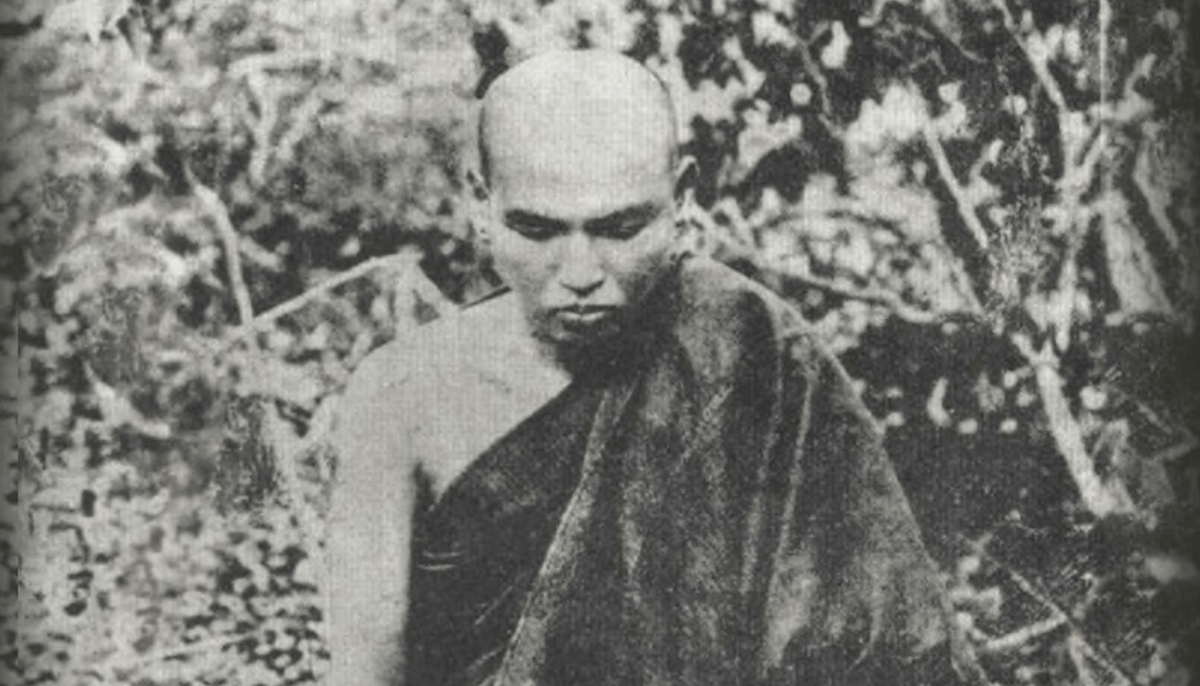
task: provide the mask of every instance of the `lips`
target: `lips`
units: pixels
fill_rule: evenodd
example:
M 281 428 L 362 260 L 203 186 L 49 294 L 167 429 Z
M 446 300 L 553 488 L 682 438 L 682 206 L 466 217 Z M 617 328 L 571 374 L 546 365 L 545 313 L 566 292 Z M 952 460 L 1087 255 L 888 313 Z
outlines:
M 554 314 L 567 329 L 585 330 L 593 328 L 605 323 L 615 315 L 617 308 L 606 306 L 591 306 L 578 305 L 554 309 Z

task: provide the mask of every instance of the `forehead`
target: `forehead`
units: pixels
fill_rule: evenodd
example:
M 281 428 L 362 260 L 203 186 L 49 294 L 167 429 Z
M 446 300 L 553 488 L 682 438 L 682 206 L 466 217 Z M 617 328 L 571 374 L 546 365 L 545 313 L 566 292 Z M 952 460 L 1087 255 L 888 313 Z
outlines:
M 490 132 L 493 191 L 502 203 L 520 205 L 525 209 L 544 212 L 554 210 L 554 216 L 576 215 L 585 216 L 655 199 L 671 193 L 672 169 L 672 150 L 670 142 L 629 107 L 570 113 L 535 112 L 506 119 Z
M 669 150 L 659 150 L 639 136 L 615 136 L 608 138 L 579 135 L 580 131 L 568 131 L 556 136 L 548 135 L 505 139 L 504 144 L 493 148 L 492 182 L 494 194 L 502 203 L 565 218 L 575 215 L 586 217 L 634 204 L 657 200 L 672 195 Z

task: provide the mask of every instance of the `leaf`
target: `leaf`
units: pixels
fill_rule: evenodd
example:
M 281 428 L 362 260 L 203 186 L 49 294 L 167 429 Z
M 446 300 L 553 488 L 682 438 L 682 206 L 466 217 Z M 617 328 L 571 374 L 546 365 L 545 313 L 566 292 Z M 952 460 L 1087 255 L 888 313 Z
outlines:
M 261 353 L 248 355 L 241 367 L 241 376 L 238 388 L 239 393 L 246 396 L 259 395 L 281 399 L 301 407 L 310 408 L 324 391 L 321 380 L 310 367 L 294 364 L 289 364 L 277 358 Z
M 1185 556 L 1178 554 L 1160 553 L 1158 554 L 1148 555 L 1145 559 L 1146 572 L 1161 584 L 1182 581 L 1194 581 L 1200 576 L 1194 563 Z
M 948 389 L 949 381 L 947 377 L 939 377 L 935 383 L 927 400 L 925 409 L 928 417 L 933 424 L 943 428 L 947 427 L 952 423 L 953 419 L 945 406 L 945 401 Z
M 84 35 L 93 43 L 98 42 L 101 34 L 115 27 L 116 23 L 127 14 L 131 6 L 131 0 L 71 0 L 54 8 L 46 17 L 44 27 L 73 35 Z
M 748 110 L 743 116 L 745 127 L 738 137 L 738 153 L 735 172 L 731 180 L 736 183 L 744 179 L 767 154 L 799 139 L 802 134 L 802 125 L 799 117 L 791 116 L 774 123 L 769 121 L 767 104 L 760 101 L 757 108 Z
M 791 48 L 797 44 L 797 39 L 794 32 L 780 23 L 774 12 L 764 11 L 755 11 L 751 17 L 751 25 L 755 41 L 760 45 L 773 45 Z M 839 21 L 837 28 L 842 27 Z M 846 35 L 843 29 L 842 36 Z
M 863 102 L 858 118 L 850 124 L 845 133 L 845 142 L 849 156 L 858 160 L 860 164 L 870 165 L 872 158 L 900 143 L 908 142 L 917 138 L 929 123 L 928 104 L 912 85 L 892 83 L 885 92 L 882 101 L 868 99 Z
M 838 267 L 847 271 L 859 278 L 866 278 L 874 266 L 875 260 L 875 251 L 869 239 L 861 232 L 855 232 L 850 236 L 848 241 L 836 249 L 834 255 L 835 262 Z
M 845 64 L 848 53 L 851 46 L 851 41 L 841 21 L 835 21 L 832 26 L 832 39 L 822 50 L 820 54 L 820 61 L 827 69 L 836 70 L 841 69 Z
M 937 203 L 931 193 L 923 187 L 901 183 L 897 177 L 902 173 L 897 165 L 874 165 L 867 174 L 855 178 L 851 186 L 851 192 L 855 200 L 854 209 L 858 214 L 881 219 L 900 231 L 912 243 L 939 243 L 942 235 Z

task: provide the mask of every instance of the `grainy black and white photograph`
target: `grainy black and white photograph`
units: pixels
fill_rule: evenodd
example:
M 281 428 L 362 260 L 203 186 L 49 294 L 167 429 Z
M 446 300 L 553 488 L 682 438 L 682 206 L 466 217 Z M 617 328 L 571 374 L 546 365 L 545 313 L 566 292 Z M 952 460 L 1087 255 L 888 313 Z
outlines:
M 1186 686 L 1200 683 L 1200 365 L 1200 239 L 1194 178 L 1200 132 L 1200 2 L 1178 0 L 7 0 L 0 7 L 0 356 L 1 360 L 0 684 L 91 686 Z

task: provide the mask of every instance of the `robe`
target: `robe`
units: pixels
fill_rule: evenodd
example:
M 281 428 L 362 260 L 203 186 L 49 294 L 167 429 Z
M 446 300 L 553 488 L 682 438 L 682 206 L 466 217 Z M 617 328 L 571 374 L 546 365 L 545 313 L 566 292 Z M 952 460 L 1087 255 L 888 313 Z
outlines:
M 644 314 L 641 332 L 579 374 L 567 389 L 490 446 L 457 477 L 435 503 L 427 496 L 416 512 L 405 643 L 406 686 L 646 685 L 712 686 L 968 684 L 984 682 L 955 630 L 939 576 L 923 547 L 916 524 L 881 444 L 881 434 L 839 364 L 815 344 L 798 314 L 780 298 L 725 267 L 703 259 L 688 259 L 665 280 Z

